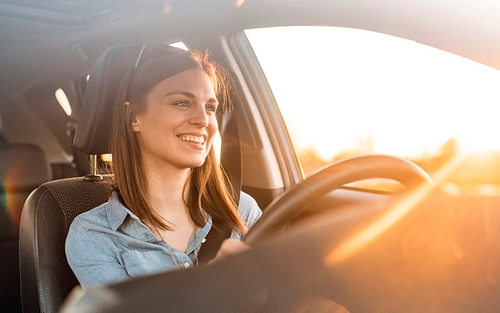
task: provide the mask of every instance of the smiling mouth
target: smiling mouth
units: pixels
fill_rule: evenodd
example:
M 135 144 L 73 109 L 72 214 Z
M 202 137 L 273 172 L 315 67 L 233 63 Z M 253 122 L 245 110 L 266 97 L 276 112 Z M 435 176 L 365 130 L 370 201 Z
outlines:
M 187 142 L 190 142 L 203 145 L 205 141 L 205 137 L 201 136 L 193 136 L 187 135 L 183 135 L 178 137 L 180 138 L 180 139 Z

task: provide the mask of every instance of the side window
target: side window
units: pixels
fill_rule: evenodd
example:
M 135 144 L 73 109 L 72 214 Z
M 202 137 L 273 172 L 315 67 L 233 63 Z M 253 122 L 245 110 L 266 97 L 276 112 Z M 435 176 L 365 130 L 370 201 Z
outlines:
M 497 109 L 500 104 L 500 72 L 470 60 L 408 40 L 361 30 L 327 27 L 281 27 L 245 31 L 267 77 L 286 123 L 297 153 L 307 177 L 322 165 L 347 157 L 369 154 L 391 154 L 409 159 L 420 165 L 431 174 L 442 168 L 445 162 L 460 151 L 472 152 L 476 156 L 493 153 L 500 149 L 500 125 L 497 121 Z

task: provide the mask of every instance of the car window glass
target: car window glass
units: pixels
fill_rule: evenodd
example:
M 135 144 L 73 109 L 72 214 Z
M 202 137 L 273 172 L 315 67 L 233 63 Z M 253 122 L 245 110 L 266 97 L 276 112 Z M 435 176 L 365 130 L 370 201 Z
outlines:
M 500 149 L 500 140 L 496 137 L 500 132 L 500 125 L 497 121 L 496 113 L 500 98 L 498 87 L 500 83 L 500 72 L 470 60 L 408 40 L 382 34 L 353 29 L 325 27 L 280 27 L 245 31 L 268 80 L 286 123 L 297 154 L 307 176 L 323 165 L 342 158 L 367 154 L 387 154 L 399 156 L 412 160 L 431 173 L 442 166 L 444 160 L 458 151 L 466 150 L 477 154 L 492 153 Z

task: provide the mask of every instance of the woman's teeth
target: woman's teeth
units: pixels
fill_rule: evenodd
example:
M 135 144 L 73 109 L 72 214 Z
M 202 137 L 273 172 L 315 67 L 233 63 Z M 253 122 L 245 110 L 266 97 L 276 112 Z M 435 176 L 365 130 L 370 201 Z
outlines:
M 180 136 L 179 138 L 184 141 L 197 143 L 199 144 L 203 144 L 205 140 L 205 138 L 204 137 L 192 136 L 186 135 L 182 135 L 184 136 Z

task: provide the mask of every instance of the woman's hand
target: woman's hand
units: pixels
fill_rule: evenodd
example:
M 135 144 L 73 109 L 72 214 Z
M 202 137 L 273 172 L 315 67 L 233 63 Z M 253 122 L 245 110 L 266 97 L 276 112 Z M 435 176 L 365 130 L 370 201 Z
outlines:
M 229 238 L 224 241 L 223 242 L 215 258 L 211 261 L 209 263 L 217 261 L 222 259 L 230 255 L 248 250 L 251 247 L 247 245 L 247 244 L 240 240 L 236 239 Z

